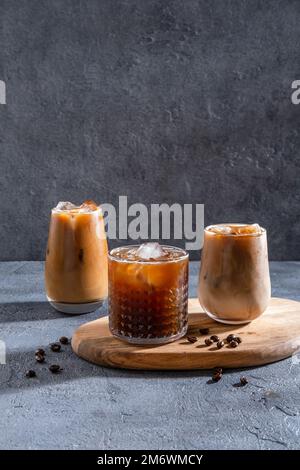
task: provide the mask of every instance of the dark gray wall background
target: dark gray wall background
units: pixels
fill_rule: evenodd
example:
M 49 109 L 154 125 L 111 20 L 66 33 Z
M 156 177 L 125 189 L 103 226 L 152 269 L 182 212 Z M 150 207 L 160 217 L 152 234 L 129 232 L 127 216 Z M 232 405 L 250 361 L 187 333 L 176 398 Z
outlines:
M 291 82 L 300 78 L 300 2 L 284 0 L 212 1 L 202 0 L 0 0 L 0 78 L 7 84 L 7 106 L 0 106 L 1 195 L 0 260 L 43 259 L 50 209 L 59 200 L 82 201 L 85 197 L 116 204 L 119 195 L 127 195 L 130 202 L 205 203 L 206 223 L 229 221 L 257 221 L 268 228 L 270 253 L 272 259 L 300 259 L 300 197 L 299 190 L 300 108 L 291 103 Z

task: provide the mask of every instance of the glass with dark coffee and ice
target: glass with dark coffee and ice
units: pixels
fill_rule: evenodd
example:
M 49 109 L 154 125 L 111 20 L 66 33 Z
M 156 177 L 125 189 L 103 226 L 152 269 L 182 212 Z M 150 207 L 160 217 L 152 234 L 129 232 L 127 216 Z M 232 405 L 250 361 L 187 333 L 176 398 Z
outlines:
M 61 202 L 52 210 L 51 217 L 46 257 L 45 274 L 46 293 L 48 299 L 54 308 L 65 313 L 88 313 L 99 307 L 107 296 L 108 285 L 107 244 L 101 208 L 92 201 L 85 201 L 82 205 L 76 206 L 69 202 Z
M 198 295 L 201 306 L 210 317 L 220 322 L 232 324 L 238 324 L 250 322 L 262 314 L 268 306 L 271 293 L 268 258 L 267 239 L 266 230 L 257 224 L 248 225 L 244 224 L 223 224 L 210 226 L 205 229 L 198 290 Z
M 173 341 L 185 335 L 187 328 L 188 282 L 188 254 L 182 249 L 169 246 L 162 246 L 157 243 L 147 243 L 139 246 L 126 246 L 112 250 L 109 255 L 109 321 L 110 329 L 113 335 L 130 343 L 143 344 L 160 344 Z

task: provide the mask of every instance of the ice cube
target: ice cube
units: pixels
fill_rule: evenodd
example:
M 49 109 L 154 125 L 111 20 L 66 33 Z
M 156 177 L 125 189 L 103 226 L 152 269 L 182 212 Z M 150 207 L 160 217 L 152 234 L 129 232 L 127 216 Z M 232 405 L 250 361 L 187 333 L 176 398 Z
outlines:
M 55 208 L 55 210 L 60 211 L 64 211 L 73 210 L 77 208 L 77 206 L 72 203 L 68 201 L 60 201 Z
M 158 243 L 148 242 L 150 243 L 145 243 L 140 246 L 137 250 L 136 252 L 136 256 L 144 260 L 155 259 L 159 258 L 165 255 L 165 253 L 161 245 Z
M 98 207 L 96 203 L 92 200 L 87 200 L 83 202 L 80 207 L 80 212 L 92 212 L 98 209 Z
M 254 224 L 246 225 L 238 227 L 237 233 L 242 234 L 261 234 L 262 231 L 260 226 L 258 226 L 260 225 L 256 223 Z
M 262 233 L 262 230 L 259 224 L 255 223 L 256 224 L 252 224 L 248 227 L 251 229 L 251 233 L 255 233 L 260 234 Z
M 211 231 L 215 232 L 214 233 L 222 235 L 222 234 L 226 235 L 232 233 L 231 227 L 229 226 L 221 225 L 218 225 L 211 227 Z

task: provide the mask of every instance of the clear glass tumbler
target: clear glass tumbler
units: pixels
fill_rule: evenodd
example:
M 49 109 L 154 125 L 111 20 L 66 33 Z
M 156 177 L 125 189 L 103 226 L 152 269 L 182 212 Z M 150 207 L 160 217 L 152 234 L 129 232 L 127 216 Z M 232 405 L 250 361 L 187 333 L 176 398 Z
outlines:
M 220 225 L 213 225 L 205 228 L 204 239 L 198 289 L 198 297 L 201 305 L 206 313 L 215 320 L 223 323 L 234 324 L 248 323 L 262 314 L 268 306 L 271 294 L 266 230 L 258 225 L 234 224 L 224 224 Z
M 47 298 L 54 308 L 64 313 L 79 314 L 91 312 L 98 308 L 107 297 L 108 287 L 108 252 L 103 217 L 101 208 L 91 201 L 87 201 L 80 206 L 75 206 L 70 203 L 59 203 L 57 207 L 52 209 L 45 265 L 45 281 Z
M 115 336 L 127 342 L 138 344 L 159 344 L 173 341 L 185 335 L 187 330 L 188 302 L 188 253 L 179 248 L 149 243 L 140 246 L 127 246 L 112 250 L 109 255 L 109 322 L 111 333 Z M 153 258 L 147 255 L 147 248 L 151 245 L 158 245 L 158 250 L 162 250 L 159 257 Z M 140 256 L 143 252 L 146 246 L 146 259 Z

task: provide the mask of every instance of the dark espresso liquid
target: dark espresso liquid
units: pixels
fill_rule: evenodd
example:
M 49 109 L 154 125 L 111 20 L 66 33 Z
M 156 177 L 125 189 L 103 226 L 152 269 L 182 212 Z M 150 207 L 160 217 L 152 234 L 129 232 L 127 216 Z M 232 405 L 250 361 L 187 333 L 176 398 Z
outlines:
M 131 248 L 124 247 L 113 252 L 109 260 L 109 304 L 110 328 L 112 333 L 122 339 L 143 344 L 160 343 L 169 341 L 185 333 L 187 326 L 188 280 L 188 257 L 184 251 L 173 247 L 164 247 L 164 254 L 156 259 L 142 260 L 136 254 L 136 247 Z

